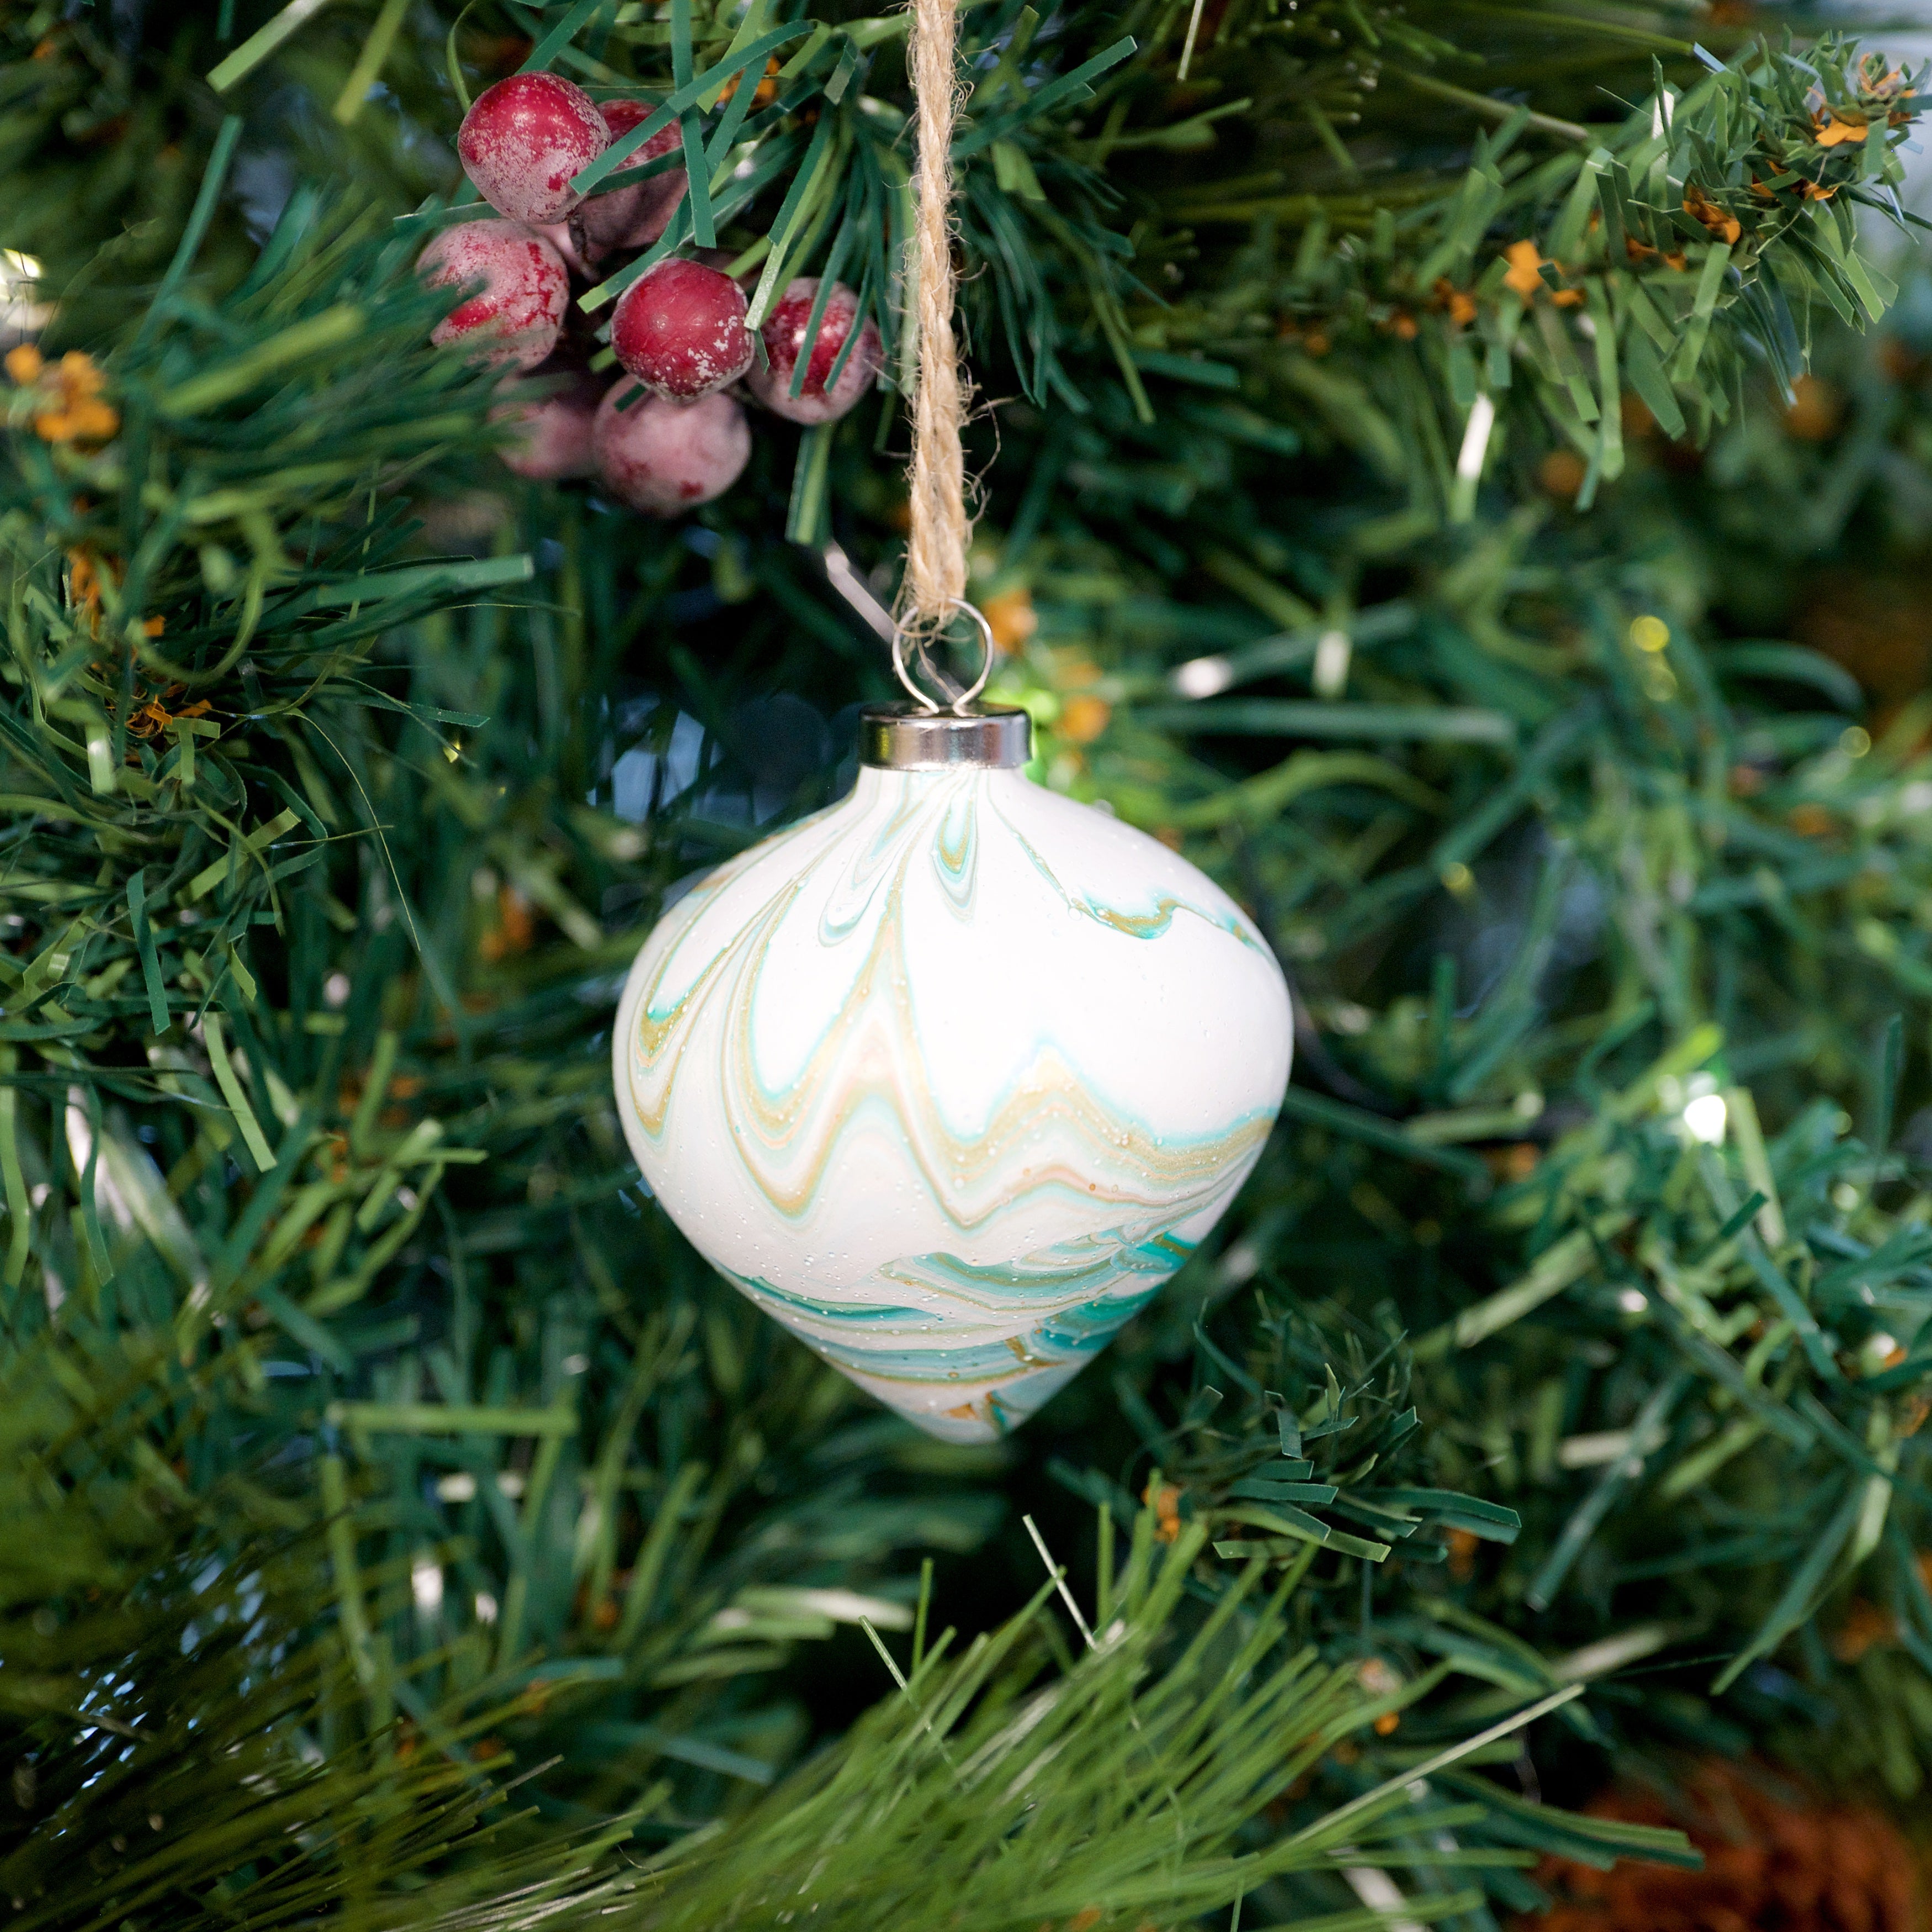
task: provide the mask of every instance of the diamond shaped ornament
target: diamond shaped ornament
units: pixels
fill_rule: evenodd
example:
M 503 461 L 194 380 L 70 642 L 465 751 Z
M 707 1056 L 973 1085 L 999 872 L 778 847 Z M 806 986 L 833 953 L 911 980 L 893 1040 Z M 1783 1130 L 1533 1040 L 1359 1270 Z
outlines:
M 1027 779 L 1028 724 L 1023 712 L 926 715 L 904 706 L 867 712 L 858 784 L 843 802 L 756 845 L 704 878 L 653 929 L 630 970 L 613 1043 L 616 1094 L 630 1147 L 658 1201 L 697 1248 L 749 1298 L 868 1392 L 942 1439 L 983 1442 L 1010 1431 L 1093 1358 L 1209 1233 L 1255 1164 L 1286 1092 L 1293 1038 L 1284 977 L 1254 926 L 1208 878 L 1152 838 Z

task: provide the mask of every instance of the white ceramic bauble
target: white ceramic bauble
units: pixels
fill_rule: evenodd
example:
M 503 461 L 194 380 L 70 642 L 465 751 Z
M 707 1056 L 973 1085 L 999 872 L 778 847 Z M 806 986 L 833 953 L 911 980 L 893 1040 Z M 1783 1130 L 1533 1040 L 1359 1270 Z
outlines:
M 1007 762 L 888 770 L 868 763 L 845 800 L 751 848 L 700 881 L 653 930 L 628 974 L 613 1052 L 620 1114 L 640 1168 L 663 1207 L 700 1251 L 752 1299 L 868 1391 L 938 1437 L 984 1441 L 1022 1422 L 1095 1354 L 1208 1234 L 1255 1163 L 1285 1094 L 1293 1034 L 1283 976 L 1252 924 L 1208 878 L 1153 838 L 1024 777 L 1024 718 Z

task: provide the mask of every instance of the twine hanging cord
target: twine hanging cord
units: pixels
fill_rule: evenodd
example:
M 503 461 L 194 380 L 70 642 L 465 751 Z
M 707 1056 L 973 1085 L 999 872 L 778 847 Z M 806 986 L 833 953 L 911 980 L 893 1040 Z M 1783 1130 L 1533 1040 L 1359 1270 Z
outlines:
M 898 606 L 901 628 L 920 646 L 943 634 L 964 599 L 970 524 L 967 510 L 962 428 L 969 398 L 954 333 L 955 278 L 952 258 L 951 146 L 962 95 L 956 64 L 957 0 L 913 0 L 908 62 L 914 96 L 917 130 L 915 206 L 914 321 L 916 332 L 908 550 Z

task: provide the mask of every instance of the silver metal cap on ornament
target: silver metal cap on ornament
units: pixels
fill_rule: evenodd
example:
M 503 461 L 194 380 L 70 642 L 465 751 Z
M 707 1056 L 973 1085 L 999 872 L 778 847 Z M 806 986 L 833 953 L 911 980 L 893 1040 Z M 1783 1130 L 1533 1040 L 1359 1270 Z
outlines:
M 932 771 L 970 766 L 1015 769 L 1024 766 L 1031 757 L 1030 719 L 1024 710 L 1001 706 L 962 713 L 927 710 L 908 701 L 866 708 L 860 719 L 860 758 L 864 766 L 885 770 Z
M 976 605 L 955 598 L 953 606 L 977 628 L 982 655 L 979 674 L 962 691 L 935 670 L 928 656 L 926 637 L 910 634 L 903 624 L 894 630 L 892 640 L 892 668 L 912 700 L 867 707 L 860 715 L 859 753 L 862 765 L 874 770 L 907 772 L 940 772 L 968 769 L 1016 770 L 1027 764 L 1031 755 L 1030 718 L 1024 712 L 1006 706 L 980 707 L 976 702 L 991 675 L 997 653 L 990 622 Z M 915 665 L 942 689 L 938 698 L 927 694 L 914 674 Z

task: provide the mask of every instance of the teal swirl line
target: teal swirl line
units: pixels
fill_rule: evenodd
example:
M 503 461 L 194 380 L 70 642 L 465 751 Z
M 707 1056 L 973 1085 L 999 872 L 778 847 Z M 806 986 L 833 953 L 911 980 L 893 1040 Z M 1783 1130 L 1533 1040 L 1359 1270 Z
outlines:
M 1149 940 L 1166 935 L 1177 914 L 1185 913 L 1270 960 L 1274 956 L 1246 927 L 1238 914 L 1218 914 L 1170 893 L 1158 896 L 1148 912 L 1138 914 L 1103 904 L 1088 895 L 1068 888 L 1046 859 L 1004 813 L 1000 813 L 1002 821 L 1033 866 L 1072 911 L 1129 938 Z
M 1090 1240 L 1110 1247 L 1110 1261 L 1086 1263 L 1078 1256 L 1089 1240 L 1058 1244 L 1070 1256 L 1067 1266 L 1036 1265 L 1025 1273 L 986 1268 L 944 1253 L 911 1256 L 876 1271 L 868 1286 L 910 1286 L 916 1290 L 942 1282 L 1028 1293 L 1028 1299 L 1052 1304 L 1036 1316 L 992 1297 L 974 1298 L 977 1318 L 939 1307 L 844 1300 L 835 1301 L 724 1270 L 736 1287 L 789 1327 L 821 1357 L 845 1371 L 912 1384 L 1012 1384 L 1055 1368 L 1070 1373 L 1104 1348 L 1119 1328 L 1143 1307 L 1194 1246 L 1168 1230 L 1138 1237 L 1125 1230 Z M 988 1321 L 1018 1323 L 1008 1335 L 986 1335 Z
M 1042 1371 L 1064 1367 L 1070 1373 L 1102 1349 L 1120 1327 L 1145 1306 L 1160 1286 L 1157 1279 L 1125 1294 L 1073 1304 L 1006 1336 L 949 1341 L 914 1340 L 928 1324 L 919 1320 L 925 1311 L 833 1305 L 778 1287 L 764 1279 L 722 1272 L 748 1298 L 794 1330 L 804 1344 L 842 1370 L 870 1377 L 919 1384 L 1010 1384 Z M 830 1323 L 833 1333 L 798 1323 L 800 1315 Z M 890 1338 L 888 1318 L 905 1323 L 904 1336 Z
M 1028 1257 L 999 1264 L 973 1264 L 949 1254 L 929 1254 L 902 1258 L 878 1270 L 879 1277 L 970 1306 L 1004 1312 L 1017 1299 L 1027 1302 L 1062 1300 L 1085 1288 L 1100 1289 L 1130 1276 L 1152 1274 L 1161 1280 L 1173 1272 L 1192 1252 L 1192 1245 L 1168 1231 L 1145 1236 L 1118 1230 L 1088 1234 L 1056 1244 L 1047 1258 Z

